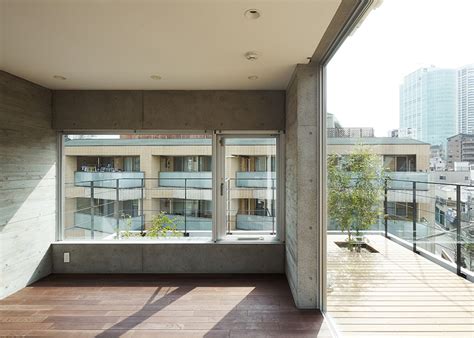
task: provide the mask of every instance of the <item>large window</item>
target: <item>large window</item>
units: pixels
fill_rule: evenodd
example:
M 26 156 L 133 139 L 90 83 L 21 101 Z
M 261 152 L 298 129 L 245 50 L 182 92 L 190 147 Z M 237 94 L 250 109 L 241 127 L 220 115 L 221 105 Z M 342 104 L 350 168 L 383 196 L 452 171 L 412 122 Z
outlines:
M 152 135 L 127 134 L 123 135 L 65 135 L 63 141 L 63 220 L 63 239 L 107 240 L 184 239 L 222 240 L 229 235 L 245 236 L 245 234 L 275 236 L 277 232 L 278 178 L 277 174 L 278 152 L 278 137 L 261 135 L 253 137 L 243 137 L 206 134 L 156 134 Z M 218 146 L 225 150 L 219 152 Z M 223 138 L 219 144 L 217 138 Z

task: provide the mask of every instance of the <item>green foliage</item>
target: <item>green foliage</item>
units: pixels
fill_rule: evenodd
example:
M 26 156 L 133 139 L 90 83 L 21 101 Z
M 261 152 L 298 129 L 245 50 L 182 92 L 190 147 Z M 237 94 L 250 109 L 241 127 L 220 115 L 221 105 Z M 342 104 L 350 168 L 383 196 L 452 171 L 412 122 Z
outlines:
M 151 223 L 152 223 L 150 227 L 147 231 L 147 236 L 153 238 L 170 236 L 171 237 L 177 237 L 182 236 L 181 232 L 177 230 L 177 227 L 173 219 L 168 217 L 165 212 L 162 211 L 158 214 L 153 216 Z
M 342 156 L 333 154 L 328 157 L 328 181 L 329 185 L 328 194 L 328 207 L 329 217 L 336 222 L 338 226 L 343 232 L 347 232 L 350 246 L 356 242 L 362 241 L 362 235 L 361 231 L 369 229 L 378 219 L 382 213 L 381 202 L 384 192 L 383 188 L 385 176 L 381 159 L 368 148 L 360 145 L 355 151 L 347 155 Z

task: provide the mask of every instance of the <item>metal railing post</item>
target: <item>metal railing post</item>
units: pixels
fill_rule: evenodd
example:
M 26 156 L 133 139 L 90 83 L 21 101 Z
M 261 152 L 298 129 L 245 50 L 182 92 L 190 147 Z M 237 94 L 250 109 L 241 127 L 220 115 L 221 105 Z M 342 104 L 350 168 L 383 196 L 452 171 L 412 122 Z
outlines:
M 274 185 L 275 185 L 274 179 L 270 180 L 272 181 L 272 230 L 271 235 L 274 235 L 275 233 L 275 215 L 274 211 L 275 203 L 275 189 Z
M 141 220 L 141 231 L 144 231 L 145 229 L 145 225 L 144 208 L 144 188 L 145 182 L 143 177 L 141 180 L 141 204 L 140 208 Z
M 388 181 L 389 180 L 385 179 L 384 184 L 384 225 L 385 237 L 388 238 Z
M 231 211 L 230 192 L 231 184 L 231 180 L 230 177 L 227 181 L 227 189 L 226 193 L 227 199 L 226 203 L 227 207 L 226 213 L 227 225 L 228 231 L 227 229 L 227 234 L 230 235 L 232 234 L 231 229 Z M 237 230 L 237 214 L 235 217 L 235 227 Z
M 184 178 L 184 196 L 185 200 L 184 205 L 184 237 L 189 237 L 189 233 L 187 231 L 187 180 L 188 179 Z
M 461 235 L 461 226 L 462 222 L 461 217 L 461 187 L 460 185 L 456 185 L 456 211 L 457 215 L 456 216 L 457 220 L 456 225 L 456 262 L 457 274 L 460 276 L 464 276 L 461 272 L 462 258 Z
M 119 204 L 119 179 L 116 179 L 116 196 L 114 210 L 114 214 L 116 221 L 116 227 L 117 239 L 119 239 L 120 235 L 120 223 Z
M 90 209 L 91 221 L 90 227 L 91 231 L 91 239 L 94 239 L 94 218 L 95 212 L 94 193 L 94 182 L 92 181 L 90 181 L 90 205 L 91 211 Z
M 413 185 L 413 202 L 412 200 L 413 208 L 413 213 L 412 211 L 413 217 L 413 231 L 412 235 L 413 247 L 413 252 L 417 252 L 417 246 L 416 242 L 417 234 L 417 216 L 416 197 L 416 183 L 414 180 Z

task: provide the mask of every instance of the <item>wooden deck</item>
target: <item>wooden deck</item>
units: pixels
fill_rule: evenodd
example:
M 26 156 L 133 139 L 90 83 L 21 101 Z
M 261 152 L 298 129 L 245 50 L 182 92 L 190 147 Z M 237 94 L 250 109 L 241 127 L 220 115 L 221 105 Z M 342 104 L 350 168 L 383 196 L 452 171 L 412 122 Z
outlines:
M 0 302 L 0 336 L 27 335 L 31 336 L 86 337 L 94 336 L 103 337 L 250 337 L 273 336 L 298 337 L 332 337 L 319 311 L 300 311 L 296 309 L 285 277 L 280 275 L 266 276 L 174 276 L 140 275 L 93 276 L 75 275 L 63 276 L 53 275 L 26 288 Z
M 438 337 L 474 337 L 474 284 L 397 244 L 378 235 L 368 236 L 371 244 L 380 253 L 352 253 L 335 245 L 333 241 L 344 240 L 345 236 L 329 235 L 328 240 L 328 313 L 335 323 L 341 337 L 359 336 L 364 337 L 411 337 L 415 336 Z

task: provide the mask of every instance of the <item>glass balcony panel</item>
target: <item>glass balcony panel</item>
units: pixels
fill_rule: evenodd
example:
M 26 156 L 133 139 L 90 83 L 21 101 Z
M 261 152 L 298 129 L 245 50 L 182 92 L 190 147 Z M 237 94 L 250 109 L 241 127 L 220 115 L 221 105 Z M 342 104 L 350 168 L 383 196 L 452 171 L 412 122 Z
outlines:
M 159 172 L 159 178 L 158 185 L 161 187 L 185 187 L 189 188 L 206 189 L 212 189 L 212 172 Z
M 245 188 L 270 188 L 274 187 L 275 177 L 275 172 L 271 172 L 267 171 L 263 172 L 259 172 L 236 172 L 236 177 L 235 186 Z
M 119 180 L 119 188 L 137 188 L 142 186 L 142 179 L 145 177 L 143 172 L 85 172 L 77 171 L 74 175 L 75 186 L 90 187 L 92 180 L 94 183 L 94 187 L 99 188 L 116 188 L 117 180 Z

